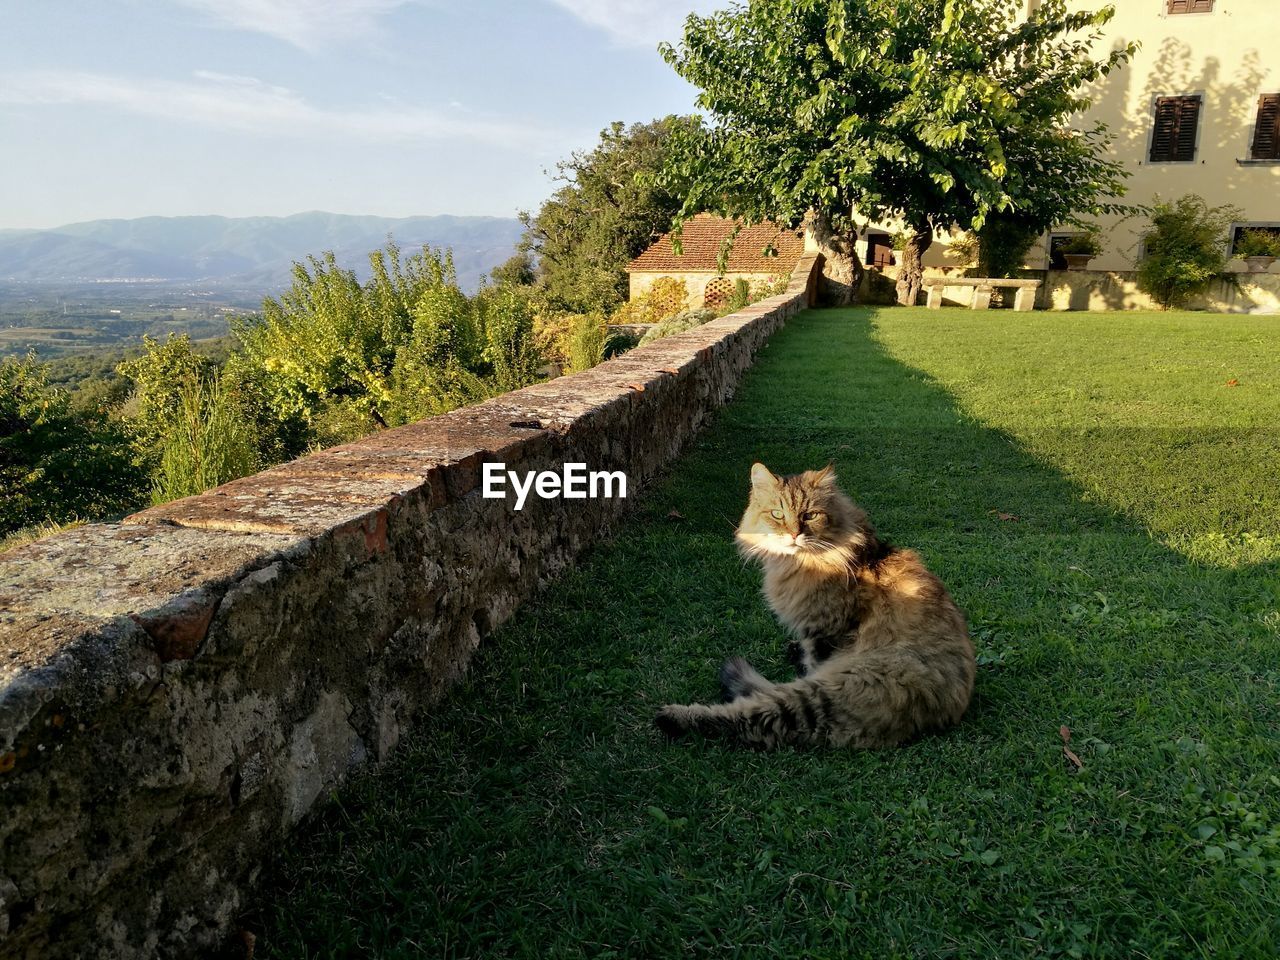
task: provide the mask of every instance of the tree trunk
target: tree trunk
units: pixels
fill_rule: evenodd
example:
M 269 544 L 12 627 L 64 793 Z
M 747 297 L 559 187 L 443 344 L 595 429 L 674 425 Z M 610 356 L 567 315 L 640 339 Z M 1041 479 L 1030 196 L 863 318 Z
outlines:
M 907 240 L 902 253 L 896 288 L 898 304 L 908 306 L 915 306 L 922 286 L 923 272 L 922 257 L 933 243 L 933 231 L 928 225 L 918 225 L 913 228 L 913 233 Z
M 862 281 L 864 271 L 856 250 L 856 233 L 839 233 L 834 231 L 826 217 L 819 214 L 811 214 L 807 221 L 809 231 L 823 252 L 825 260 L 819 291 L 820 300 L 825 304 L 840 306 L 857 303 L 857 293 Z

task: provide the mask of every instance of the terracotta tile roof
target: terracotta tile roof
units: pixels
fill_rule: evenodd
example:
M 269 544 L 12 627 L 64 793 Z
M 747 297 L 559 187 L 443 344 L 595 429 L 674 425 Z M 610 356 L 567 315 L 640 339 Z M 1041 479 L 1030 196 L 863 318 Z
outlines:
M 719 272 L 718 258 L 723 241 L 732 233 L 735 221 L 703 213 L 684 223 L 681 255 L 676 255 L 672 247 L 671 234 L 665 234 L 628 265 L 627 272 Z M 804 239 L 800 233 L 767 222 L 742 229 L 735 238 L 725 272 L 786 274 L 792 270 L 804 252 Z M 765 248 L 776 249 L 776 255 L 764 255 Z

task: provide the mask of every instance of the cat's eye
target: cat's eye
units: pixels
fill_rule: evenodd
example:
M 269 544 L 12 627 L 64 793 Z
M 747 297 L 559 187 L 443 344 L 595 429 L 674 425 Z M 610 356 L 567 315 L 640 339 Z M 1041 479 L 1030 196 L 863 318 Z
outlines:
M 802 516 L 802 520 L 805 522 L 812 522 L 821 518 L 823 514 L 819 511 L 807 511 Z
M 784 518 L 784 512 L 781 510 L 772 510 L 771 513 L 772 518 L 781 522 Z

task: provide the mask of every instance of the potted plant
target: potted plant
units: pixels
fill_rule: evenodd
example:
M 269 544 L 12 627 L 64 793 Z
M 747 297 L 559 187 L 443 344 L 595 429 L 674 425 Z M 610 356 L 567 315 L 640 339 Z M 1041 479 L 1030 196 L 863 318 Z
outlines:
M 1084 270 L 1088 268 L 1089 262 L 1101 252 L 1102 247 L 1098 231 L 1094 230 L 1087 231 L 1067 237 L 1058 245 L 1058 249 L 1066 262 L 1068 270 Z
M 1244 261 L 1247 265 L 1250 272 L 1266 272 L 1280 255 L 1280 231 L 1274 231 L 1258 229 L 1247 229 L 1242 231 L 1237 239 L 1233 256 Z

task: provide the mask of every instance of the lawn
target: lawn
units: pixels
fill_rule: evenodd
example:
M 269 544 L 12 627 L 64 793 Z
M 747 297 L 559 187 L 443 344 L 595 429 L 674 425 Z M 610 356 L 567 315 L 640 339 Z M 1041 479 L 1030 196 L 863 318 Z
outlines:
M 387 766 L 348 785 L 303 834 L 263 898 L 258 957 L 869 957 L 1276 957 L 1280 942 L 1280 319 L 1176 314 L 1072 314 L 860 309 L 807 312 L 772 340 L 732 404 L 619 532 L 491 639 L 468 677 Z M 919 549 L 966 609 L 981 659 L 976 697 L 967 719 L 951 733 L 891 752 L 738 752 L 708 743 L 664 744 L 650 727 L 655 705 L 716 696 L 715 666 L 740 652 L 778 680 L 787 676 L 783 639 L 759 596 L 759 572 L 738 561 L 731 540 L 754 458 L 786 473 L 835 461 L 841 479 L 892 541 Z M 1063 754 L 1062 726 L 1082 767 Z

